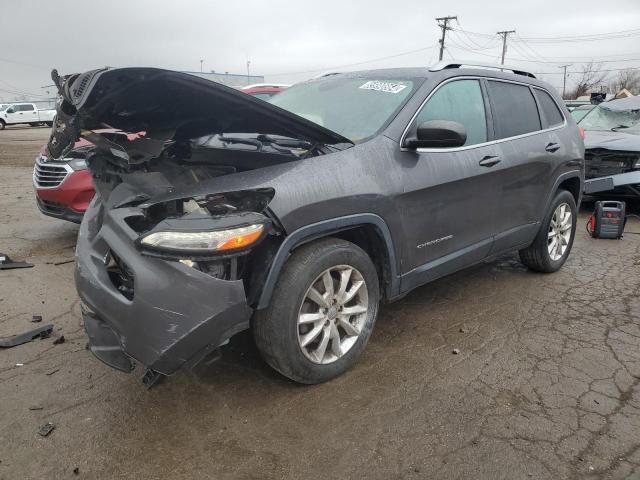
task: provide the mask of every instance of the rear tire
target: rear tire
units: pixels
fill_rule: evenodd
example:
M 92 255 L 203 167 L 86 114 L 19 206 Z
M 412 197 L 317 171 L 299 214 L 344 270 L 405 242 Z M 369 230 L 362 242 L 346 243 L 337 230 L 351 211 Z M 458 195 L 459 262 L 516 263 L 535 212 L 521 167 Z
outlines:
M 548 273 L 556 272 L 564 265 L 570 253 L 576 232 L 577 212 L 576 202 L 572 194 L 565 190 L 558 190 L 541 225 L 540 229 L 533 243 L 525 249 L 519 251 L 521 262 L 531 269 L 539 272 Z
M 364 348 L 369 338 L 377 316 L 380 294 L 376 269 L 366 252 L 354 244 L 340 239 L 328 238 L 301 247 L 295 251 L 285 265 L 280 275 L 268 307 L 255 313 L 252 324 L 255 342 L 262 356 L 269 365 L 285 376 L 299 383 L 312 384 L 324 382 L 341 374 L 351 366 Z
M 4 121 L 2 120 L 0 120 L 0 130 L 4 130 L 6 125 Z

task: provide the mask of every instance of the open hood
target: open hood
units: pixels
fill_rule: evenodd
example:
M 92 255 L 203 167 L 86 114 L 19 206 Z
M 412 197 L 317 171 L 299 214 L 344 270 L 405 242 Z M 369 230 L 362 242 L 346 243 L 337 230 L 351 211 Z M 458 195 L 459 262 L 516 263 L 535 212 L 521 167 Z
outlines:
M 186 140 L 211 134 L 240 133 L 279 135 L 321 144 L 351 144 L 351 141 L 334 132 L 292 113 L 229 87 L 191 75 L 173 71 L 151 68 L 128 68 L 112 69 L 106 68 L 60 77 L 54 69 L 52 77 L 59 91 L 56 119 L 47 148 L 52 158 L 60 158 L 71 149 L 83 130 L 111 128 L 127 132 L 145 132 L 145 138 L 163 142 L 167 140 Z

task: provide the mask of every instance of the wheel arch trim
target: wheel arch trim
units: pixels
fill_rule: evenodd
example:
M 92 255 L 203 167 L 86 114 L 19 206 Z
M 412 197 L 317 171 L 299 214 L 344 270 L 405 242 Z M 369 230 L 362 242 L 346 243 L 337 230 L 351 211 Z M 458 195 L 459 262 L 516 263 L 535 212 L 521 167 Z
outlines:
M 584 179 L 581 170 L 573 170 L 564 173 L 558 176 L 555 181 L 553 186 L 548 195 L 545 207 L 543 218 L 544 218 L 553 199 L 561 184 L 565 181 L 574 178 L 578 178 L 580 181 L 579 197 L 576 203 L 578 208 L 579 208 L 582 197 L 584 186 Z
M 304 226 L 294 231 L 286 237 L 278 249 L 271 265 L 256 306 L 257 310 L 267 308 L 281 271 L 293 251 L 301 245 L 339 232 L 366 225 L 371 225 L 377 228 L 383 239 L 387 255 L 390 276 L 387 286 L 387 297 L 391 298 L 398 295 L 400 286 L 396 254 L 390 230 L 384 219 L 374 213 L 364 213 L 329 219 Z

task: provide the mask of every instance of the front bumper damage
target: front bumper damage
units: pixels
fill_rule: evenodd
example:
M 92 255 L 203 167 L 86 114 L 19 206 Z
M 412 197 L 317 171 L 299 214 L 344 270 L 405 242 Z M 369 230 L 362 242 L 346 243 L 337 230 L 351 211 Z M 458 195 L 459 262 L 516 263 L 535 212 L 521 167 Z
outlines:
M 158 375 L 171 375 L 179 369 L 195 365 L 213 355 L 231 336 L 249 327 L 255 298 L 282 230 L 272 220 L 266 209 L 276 191 L 269 184 L 274 174 L 252 177 L 252 171 L 264 168 L 281 168 L 284 164 L 334 152 L 352 145 L 348 139 L 297 115 L 220 84 L 178 72 L 144 68 L 103 69 L 62 77 L 52 71 L 52 78 L 58 89 L 57 115 L 46 150 L 53 160 L 62 160 L 81 137 L 96 146 L 85 158 L 97 194 L 82 220 L 76 250 L 76 287 L 84 305 L 83 316 L 91 352 L 104 363 L 129 373 L 136 362 L 145 366 L 151 384 Z M 225 176 L 236 181 L 218 182 L 216 178 Z
M 126 218 L 141 214 L 138 208 L 120 208 L 104 212 L 98 201 L 94 201 L 88 211 L 79 231 L 76 253 L 76 285 L 83 304 L 83 318 L 91 352 L 107 365 L 127 373 L 134 369 L 134 361 L 144 365 L 153 374 L 171 375 L 180 368 L 194 366 L 227 341 L 232 335 L 249 327 L 252 310 L 247 304 L 242 280 L 218 279 L 176 261 L 141 255 L 133 243 L 139 235 L 127 226 Z M 120 267 L 131 277 L 132 285 L 126 296 L 114 281 L 108 266 L 115 264 L 113 259 L 126 259 L 126 265 L 120 260 Z

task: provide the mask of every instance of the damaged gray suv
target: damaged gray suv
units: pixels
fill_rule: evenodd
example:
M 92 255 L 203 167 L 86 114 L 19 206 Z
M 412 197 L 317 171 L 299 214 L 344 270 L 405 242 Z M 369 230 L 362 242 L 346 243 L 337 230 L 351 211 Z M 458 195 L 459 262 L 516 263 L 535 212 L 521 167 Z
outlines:
M 381 303 L 396 300 L 418 286 L 508 251 L 519 250 L 522 262 L 537 272 L 554 272 L 564 264 L 572 247 L 584 174 L 584 149 L 579 130 L 552 87 L 525 72 L 456 64 L 440 64 L 432 68 L 379 70 L 331 75 L 297 84 L 267 102 L 195 76 L 150 68 L 103 69 L 62 77 L 52 72 L 60 93 L 57 114 L 48 149 L 52 158 L 63 158 L 80 136 L 96 145 L 86 156 L 97 193 L 81 224 L 76 251 L 76 278 L 90 350 L 106 364 L 129 373 L 137 362 L 147 367 L 144 379 L 148 386 L 167 375 L 215 358 L 233 335 L 250 327 L 261 355 L 273 368 L 299 383 L 318 383 L 339 375 L 355 362 L 370 337 Z

